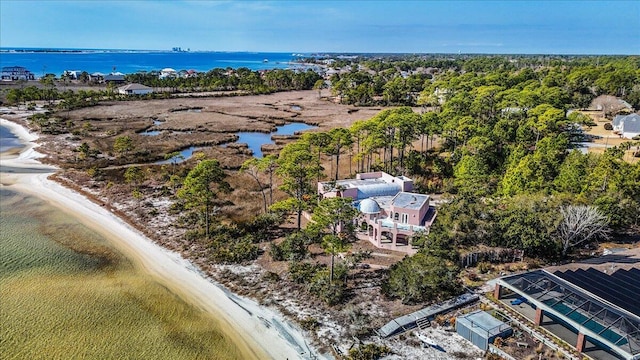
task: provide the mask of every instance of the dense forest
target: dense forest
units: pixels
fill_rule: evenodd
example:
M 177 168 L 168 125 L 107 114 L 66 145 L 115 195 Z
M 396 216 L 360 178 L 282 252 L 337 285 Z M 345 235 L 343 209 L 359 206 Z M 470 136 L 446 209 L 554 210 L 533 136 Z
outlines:
M 207 244 L 208 258 L 216 262 L 244 262 L 256 259 L 261 254 L 256 244 L 271 238 L 287 212 L 297 215 L 296 231 L 268 249 L 273 261 L 289 261 L 290 281 L 308 285 L 308 290 L 331 305 L 342 302 L 347 295 L 349 274 L 367 255 L 356 253 L 340 261 L 335 256 L 348 250 L 355 237 L 355 227 L 337 225 L 350 224 L 357 215 L 348 202 L 317 198 L 316 181 L 338 179 L 338 170 L 348 162 L 349 173 L 380 170 L 414 178 L 418 192 L 437 194 L 444 199 L 430 233 L 418 235 L 412 242 L 419 247 L 419 253 L 396 264 L 388 272 L 382 288 L 388 296 L 410 304 L 448 297 L 461 291 L 459 254 L 479 247 L 518 249 L 534 263 L 558 262 L 591 253 L 596 241 L 637 239 L 640 227 L 640 161 L 631 161 L 628 150 L 640 147 L 638 139 L 607 148 L 603 153 L 583 153 L 574 149 L 575 143 L 583 140 L 582 127 L 601 126 L 577 109 L 587 108 L 598 95 L 616 96 L 637 109 L 640 105 L 640 56 L 619 57 L 501 56 L 437 56 L 320 58 L 303 60 L 325 66 L 325 78 L 312 71 L 274 70 L 261 73 L 244 69 L 216 69 L 187 78 L 161 79 L 154 73 L 128 75 L 128 80 L 178 91 L 242 90 L 253 93 L 329 87 L 335 101 L 357 106 L 387 106 L 373 118 L 357 121 L 349 127 L 306 134 L 283 148 L 278 157 L 248 160 L 241 169 L 258 183 L 266 213 L 244 224 L 213 223 L 211 213 L 220 210 L 219 204 L 230 189 L 217 160 L 200 160 L 195 167 L 172 173 L 171 188 L 175 194 L 174 210 L 185 213 L 183 222 L 191 229 L 187 237 Z M 51 77 L 42 80 L 43 86 L 9 90 L 5 100 L 10 103 L 61 99 L 56 106 L 61 111 L 92 105 L 104 99 L 114 99 L 113 88 L 104 92 L 70 91 L 58 92 Z M 316 243 L 332 259 L 329 267 L 309 261 L 309 246 Z M 41 129 L 65 132 L 65 121 L 54 122 L 43 114 L 31 118 Z M 313 226 L 302 227 L 302 212 L 312 213 Z M 289 198 L 273 203 L 273 192 L 276 187 Z M 618 113 L 618 108 L 601 108 L 609 119 Z M 129 183 L 139 183 L 133 170 L 129 170 Z
M 637 107 L 640 88 L 640 58 L 583 58 L 555 60 L 525 58 L 514 62 L 502 57 L 478 57 L 466 60 L 427 62 L 401 61 L 397 63 L 362 59 L 340 65 L 357 69 L 331 78 L 331 90 L 343 102 L 361 105 L 378 103 L 404 105 L 424 104 L 420 113 L 408 106 L 383 111 L 373 118 L 355 123 L 348 129 L 335 129 L 329 132 L 308 134 L 280 154 L 280 175 L 294 186 L 287 191 L 292 197 L 283 207 L 298 213 L 315 208 L 313 183 L 318 179 L 320 153 L 333 158 L 337 170 L 341 156 L 355 161 L 355 171 L 381 170 L 416 178 L 419 191 L 444 194 L 447 201 L 438 211 L 438 218 L 428 235 L 420 235 L 415 241 L 420 247 L 419 253 L 393 266 L 384 288 L 387 294 L 407 302 L 418 302 L 448 295 L 459 291 L 455 274 L 459 251 L 484 246 L 523 250 L 526 257 L 544 263 L 577 256 L 597 241 L 637 236 L 640 223 L 640 166 L 625 160 L 625 150 L 640 145 L 638 140 L 607 148 L 603 154 L 583 153 L 571 148 L 580 137 L 580 127 L 597 126 L 587 115 L 567 110 L 587 107 L 596 95 L 618 95 Z M 432 77 L 417 75 L 401 76 L 399 69 L 413 70 L 417 66 L 440 66 Z M 337 247 L 343 248 L 354 235 L 346 233 L 331 238 L 341 240 Z
M 636 56 L 622 57 L 595 56 L 589 57 L 533 56 L 440 56 L 380 57 L 358 57 L 348 60 L 342 59 L 331 63 L 333 68 L 344 70 L 331 75 L 332 92 L 345 103 L 363 105 L 435 105 L 444 99 L 449 100 L 469 92 L 493 91 L 508 106 L 519 106 L 532 108 L 545 102 L 556 107 L 586 108 L 594 97 L 604 94 L 619 96 L 636 108 L 640 108 L 640 90 L 637 86 L 640 58 Z M 307 59 L 306 62 L 322 62 L 322 59 Z M 479 90 L 482 87 L 495 87 L 491 89 Z

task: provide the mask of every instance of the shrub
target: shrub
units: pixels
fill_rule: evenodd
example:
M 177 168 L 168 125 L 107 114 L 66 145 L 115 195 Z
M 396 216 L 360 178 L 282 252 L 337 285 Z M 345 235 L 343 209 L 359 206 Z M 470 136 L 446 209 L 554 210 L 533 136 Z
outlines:
M 274 261 L 300 261 L 306 258 L 308 254 L 307 239 L 303 232 L 297 232 L 287 236 L 285 240 L 279 245 L 271 242 L 270 251 L 271 256 Z
M 391 351 L 388 347 L 383 345 L 372 344 L 363 344 L 358 347 L 350 349 L 347 358 L 349 360 L 374 360 L 379 359 L 391 353 Z
M 334 267 L 334 278 L 333 282 L 330 282 L 330 274 L 329 269 L 324 269 L 316 272 L 311 281 L 309 288 L 310 291 L 326 303 L 331 306 L 338 304 L 343 301 L 346 295 L 346 281 L 347 270 L 344 265 L 341 264 Z
M 485 274 L 493 270 L 493 266 L 488 262 L 481 262 L 477 264 L 477 269 L 480 273 Z
M 97 181 L 99 181 L 103 179 L 104 177 L 104 171 L 101 169 L 97 167 L 94 167 L 90 168 L 86 171 L 89 176 L 93 179 Z
M 271 271 L 268 271 L 264 274 L 263 279 L 264 280 L 268 282 L 272 282 L 275 283 L 281 280 L 280 276 L 276 273 Z
M 289 275 L 292 281 L 300 284 L 305 283 L 310 283 L 312 279 L 318 271 L 325 267 L 320 264 L 313 264 L 301 262 L 291 262 L 289 266 Z
M 311 331 L 315 330 L 320 326 L 320 322 L 315 318 L 309 316 L 302 319 L 299 322 L 301 326 L 304 330 Z
M 273 232 L 282 221 L 283 218 L 275 215 L 276 214 L 261 214 L 247 222 L 242 222 L 237 225 L 238 229 L 243 233 L 251 234 L 253 237 L 255 242 L 261 242 L 270 240 L 273 236 Z
M 245 236 L 240 238 L 236 238 L 223 236 L 218 236 L 210 243 L 209 250 L 209 258 L 215 262 L 224 263 L 239 263 L 256 259 L 259 254 L 259 248 L 254 244 L 250 236 Z
M 604 125 L 604 129 L 607 130 L 611 131 L 612 129 L 613 131 L 613 127 L 611 123 L 605 123 Z
M 392 298 L 400 298 L 404 304 L 412 304 L 448 298 L 460 293 L 462 289 L 457 277 L 459 272 L 459 268 L 453 264 L 439 257 L 420 252 L 411 257 L 407 257 L 391 267 L 388 278 L 382 286 L 383 293 Z
M 364 309 L 357 307 L 348 305 L 343 312 L 347 315 L 349 319 L 349 334 L 356 337 L 365 336 L 372 332 L 371 319 L 369 315 L 362 310 Z

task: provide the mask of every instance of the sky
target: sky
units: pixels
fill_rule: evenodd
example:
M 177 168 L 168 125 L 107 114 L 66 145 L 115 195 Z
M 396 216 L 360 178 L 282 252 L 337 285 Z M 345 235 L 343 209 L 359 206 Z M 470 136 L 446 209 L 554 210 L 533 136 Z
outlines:
M 176 47 L 210 51 L 383 53 L 439 53 L 596 54 L 640 54 L 640 1 L 443 1 L 321 1 L 211 1 L 199 0 L 113 1 L 0 0 L 0 47 L 166 50 Z

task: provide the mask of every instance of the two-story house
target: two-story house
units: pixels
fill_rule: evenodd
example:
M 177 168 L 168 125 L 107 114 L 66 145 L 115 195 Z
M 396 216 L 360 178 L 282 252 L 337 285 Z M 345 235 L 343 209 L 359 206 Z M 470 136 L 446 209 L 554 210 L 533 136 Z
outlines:
M 413 181 L 407 177 L 399 176 L 395 177 L 383 172 L 360 173 L 353 179 L 340 180 L 335 182 L 324 182 L 318 183 L 318 194 L 322 197 L 348 197 L 354 200 L 353 205 L 359 209 L 360 213 L 358 220 L 359 230 L 358 237 L 369 241 L 377 247 L 412 254 L 418 251 L 411 245 L 411 237 L 418 232 L 427 232 L 436 217 L 436 210 L 430 203 L 430 196 L 413 192 Z

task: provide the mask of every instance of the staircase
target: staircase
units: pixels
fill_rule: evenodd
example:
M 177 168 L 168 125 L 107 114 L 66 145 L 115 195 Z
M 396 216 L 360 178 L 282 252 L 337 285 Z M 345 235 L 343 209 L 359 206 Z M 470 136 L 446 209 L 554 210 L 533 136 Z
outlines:
M 423 330 L 431 326 L 429 321 L 428 318 L 423 318 L 418 320 L 417 319 L 416 323 L 419 329 L 422 330 Z

